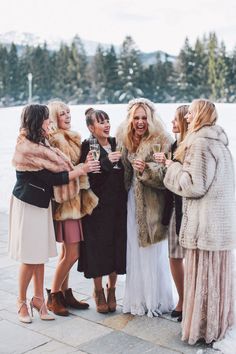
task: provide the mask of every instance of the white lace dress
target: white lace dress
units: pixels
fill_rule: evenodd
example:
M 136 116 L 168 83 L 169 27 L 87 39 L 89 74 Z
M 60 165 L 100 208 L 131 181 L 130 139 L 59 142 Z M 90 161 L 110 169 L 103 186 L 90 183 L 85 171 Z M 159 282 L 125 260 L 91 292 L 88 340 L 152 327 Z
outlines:
M 128 194 L 127 235 L 127 271 L 125 289 L 125 293 L 123 301 L 123 312 L 135 315 L 142 315 L 146 314 L 150 317 L 157 316 L 160 314 L 171 311 L 174 307 L 172 291 L 172 284 L 169 266 L 167 240 L 162 241 L 147 247 L 139 247 L 138 242 L 138 226 L 135 217 L 135 201 L 133 185 Z

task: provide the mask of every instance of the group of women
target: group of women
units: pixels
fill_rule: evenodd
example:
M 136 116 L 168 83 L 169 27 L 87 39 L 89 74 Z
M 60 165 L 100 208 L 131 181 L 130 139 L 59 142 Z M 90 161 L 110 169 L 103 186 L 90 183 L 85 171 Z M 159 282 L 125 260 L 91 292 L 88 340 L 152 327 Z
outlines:
M 90 108 L 85 111 L 86 123 L 90 133 L 90 138 L 81 143 L 80 134 L 71 131 L 71 119 L 69 107 L 61 101 L 50 102 L 48 106 L 40 105 L 28 105 L 22 112 L 20 131 L 13 159 L 17 179 L 11 200 L 9 238 L 10 256 L 21 263 L 19 277 L 18 316 L 20 321 L 27 323 L 32 321 L 26 301 L 28 286 L 32 278 L 34 282 L 34 295 L 30 302 L 31 311 L 38 310 L 41 320 L 54 320 L 48 309 L 57 315 L 69 316 L 69 307 L 84 310 L 90 305 L 76 299 L 69 285 L 69 271 L 78 259 L 78 271 L 83 272 L 86 278 L 93 278 L 96 308 L 99 313 L 115 312 L 117 306 L 115 297 L 117 274 L 126 274 L 125 292 L 123 302 L 123 312 L 139 315 L 157 316 L 168 311 L 182 323 L 182 339 L 193 345 L 201 338 L 208 343 L 222 338 L 233 323 L 233 249 L 236 245 L 235 228 L 236 218 L 233 163 L 226 134 L 221 127 L 216 124 L 217 116 L 215 105 L 210 101 L 201 99 L 193 101 L 190 106 L 182 105 L 176 111 L 171 128 L 178 139 L 174 142 L 157 116 L 153 102 L 143 98 L 137 98 L 129 102 L 127 116 L 118 129 L 116 139 L 110 137 L 110 120 L 106 112 Z M 46 304 L 43 296 L 44 262 L 56 255 L 56 241 L 62 244 L 60 256 L 53 279 L 51 289 L 47 289 L 48 298 Z M 175 307 L 172 295 L 171 272 L 179 297 Z M 103 287 L 103 276 L 108 276 L 105 292 Z M 94 153 L 95 145 L 99 147 L 100 156 Z

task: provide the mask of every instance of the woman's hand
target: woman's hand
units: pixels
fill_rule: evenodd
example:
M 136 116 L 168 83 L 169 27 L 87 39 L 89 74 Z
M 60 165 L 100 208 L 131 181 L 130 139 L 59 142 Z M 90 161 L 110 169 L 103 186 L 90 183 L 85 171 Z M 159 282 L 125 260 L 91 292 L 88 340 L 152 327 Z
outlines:
M 81 175 L 85 175 L 90 172 L 96 172 L 100 171 L 100 161 L 96 160 L 87 160 L 89 161 L 85 162 L 83 166 L 81 166 L 81 173 L 82 171 Z
M 139 159 L 134 159 L 132 163 L 132 165 L 134 169 L 135 170 L 141 173 L 143 173 L 144 170 L 146 166 L 146 164 L 143 160 Z
M 121 157 L 121 155 L 122 155 L 120 151 L 116 151 L 114 152 L 110 152 L 108 155 L 108 159 L 112 162 L 110 163 L 115 163 L 119 161 Z
M 160 153 L 154 153 L 153 155 L 155 162 L 165 164 L 166 160 L 165 154 L 162 152 L 158 152 Z
M 85 163 L 87 163 L 89 161 L 93 161 L 94 159 L 92 152 L 93 151 L 89 151 L 86 157 Z
M 166 167 L 168 167 L 174 162 L 172 160 L 166 159 L 165 164 Z

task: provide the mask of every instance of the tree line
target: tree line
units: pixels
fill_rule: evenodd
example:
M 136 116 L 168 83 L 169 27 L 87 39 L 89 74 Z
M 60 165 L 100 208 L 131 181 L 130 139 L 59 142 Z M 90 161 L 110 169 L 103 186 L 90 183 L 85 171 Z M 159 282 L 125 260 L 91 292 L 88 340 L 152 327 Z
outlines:
M 155 102 L 189 102 L 195 98 L 208 98 L 217 102 L 236 102 L 236 47 L 232 53 L 227 52 L 224 42 L 219 43 L 215 32 L 198 39 L 192 46 L 187 37 L 177 57 L 173 60 L 166 54 L 164 58 L 157 52 L 155 64 L 145 65 L 141 59 L 141 53 L 132 38 L 128 35 L 124 40 L 118 54 L 113 47 L 106 49 L 99 45 L 93 58 L 87 55 L 81 40 L 77 35 L 70 45 L 61 43 L 59 50 L 55 51 L 49 50 L 46 43 L 42 46 L 27 46 L 19 49 L 14 43 L 7 47 L 0 43 L 0 106 L 24 104 L 28 102 L 28 85 L 27 74 L 32 72 L 33 78 L 32 83 L 33 101 L 46 102 L 53 98 L 63 99 L 71 104 L 90 103 L 127 103 L 131 98 L 143 96 Z

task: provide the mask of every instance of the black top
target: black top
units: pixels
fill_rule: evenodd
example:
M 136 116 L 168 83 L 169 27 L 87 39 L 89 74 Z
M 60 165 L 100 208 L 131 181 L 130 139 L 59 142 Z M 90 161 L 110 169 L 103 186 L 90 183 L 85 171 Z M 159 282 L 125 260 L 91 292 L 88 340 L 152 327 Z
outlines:
M 179 235 L 181 225 L 182 217 L 182 197 L 171 192 L 172 191 L 166 190 L 165 195 L 166 202 L 165 205 L 162 222 L 164 225 L 168 225 L 170 221 L 171 216 L 173 207 L 175 207 L 176 227 L 176 234 Z M 175 141 L 171 148 L 172 156 L 177 148 L 177 141 Z
M 51 172 L 48 170 L 44 169 L 39 171 L 16 171 L 16 176 L 17 180 L 13 190 L 13 195 L 17 198 L 29 204 L 39 207 L 44 208 L 48 208 L 50 200 L 53 195 L 53 186 L 67 184 L 69 183 L 69 175 L 67 171 L 60 172 L 56 173 Z
M 86 215 L 82 220 L 84 241 L 80 246 L 80 257 L 78 266 L 78 270 L 84 272 L 85 277 L 89 278 L 93 278 L 109 274 L 115 272 L 118 274 L 124 274 L 126 271 L 126 239 L 127 217 L 126 213 L 127 203 L 127 194 L 124 185 L 124 168 L 119 160 L 120 169 L 114 169 L 112 164 L 108 157 L 107 151 L 100 145 L 100 155 L 101 173 L 89 173 L 89 180 L 91 188 L 98 197 L 99 201 L 98 205 L 93 211 L 91 215 Z M 81 157 L 81 162 L 84 162 L 89 151 L 89 141 L 85 140 L 82 144 Z M 111 146 L 111 150 L 115 152 L 116 142 L 114 138 L 109 138 L 109 142 Z

